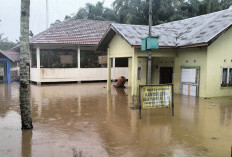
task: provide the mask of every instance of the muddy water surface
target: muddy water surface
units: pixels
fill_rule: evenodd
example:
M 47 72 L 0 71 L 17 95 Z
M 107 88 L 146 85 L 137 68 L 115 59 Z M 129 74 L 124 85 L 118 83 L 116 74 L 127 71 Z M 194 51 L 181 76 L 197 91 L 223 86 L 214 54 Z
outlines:
M 92 156 L 124 156 L 147 157 L 152 156 L 163 157 L 167 156 L 176 157 L 229 157 L 231 152 L 232 138 L 232 97 L 228 97 L 205 99 L 185 96 L 175 95 L 174 99 L 175 105 L 175 116 L 171 117 L 171 109 L 157 109 L 142 111 L 142 121 L 138 117 L 138 111 L 131 109 L 133 100 L 130 96 L 130 89 L 112 89 L 111 93 L 106 92 L 106 83 L 101 83 L 45 85 L 39 86 L 35 85 L 31 85 L 31 104 L 32 116 L 34 127 L 33 131 L 21 131 L 21 123 L 19 108 L 19 86 L 16 82 L 10 85 L 0 84 L 0 157 L 14 156 L 19 157 L 44 157 L 83 156 L 87 157 Z

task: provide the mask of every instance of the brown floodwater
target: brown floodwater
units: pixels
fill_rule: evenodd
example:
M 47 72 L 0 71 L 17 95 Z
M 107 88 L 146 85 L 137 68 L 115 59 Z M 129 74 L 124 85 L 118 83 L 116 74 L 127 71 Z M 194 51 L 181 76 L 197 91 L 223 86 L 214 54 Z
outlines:
M 19 106 L 19 85 L 12 82 L 11 86 L 4 84 L 0 84 L 0 157 L 31 157 L 61 157 L 84 156 L 82 157 L 97 156 L 103 157 L 107 156 L 146 157 L 152 156 L 157 157 L 230 157 L 232 141 L 232 97 L 226 97 L 206 99 L 188 96 L 174 95 L 175 110 L 175 114 L 173 118 L 171 114 L 171 109 L 151 109 L 142 111 L 142 119 L 139 120 L 138 110 L 130 108 L 137 102 L 130 97 L 130 89 L 112 89 L 111 94 L 106 91 L 106 83 L 59 84 L 52 84 L 39 86 L 35 85 L 31 85 L 31 109 L 34 128 L 32 131 L 21 131 L 21 122 Z

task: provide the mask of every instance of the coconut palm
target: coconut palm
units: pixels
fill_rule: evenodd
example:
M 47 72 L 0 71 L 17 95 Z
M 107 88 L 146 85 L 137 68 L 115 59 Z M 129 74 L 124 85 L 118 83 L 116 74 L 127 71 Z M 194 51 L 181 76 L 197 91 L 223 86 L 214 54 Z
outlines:
M 29 61 L 29 25 L 30 5 L 30 0 L 21 0 L 21 30 L 20 43 L 21 47 L 20 48 L 20 81 L 20 105 L 21 115 L 22 129 L 31 129 L 33 128 L 30 109 L 30 104 L 29 77 L 29 66 L 30 68 Z
M 76 19 L 85 19 L 100 20 L 104 20 L 113 21 L 117 22 L 118 20 L 115 13 L 112 9 L 108 8 L 106 8 L 102 5 L 104 5 L 104 2 L 97 2 L 96 5 L 94 5 L 90 3 L 86 3 L 86 7 L 84 8 L 80 8 L 77 13 L 73 18 Z

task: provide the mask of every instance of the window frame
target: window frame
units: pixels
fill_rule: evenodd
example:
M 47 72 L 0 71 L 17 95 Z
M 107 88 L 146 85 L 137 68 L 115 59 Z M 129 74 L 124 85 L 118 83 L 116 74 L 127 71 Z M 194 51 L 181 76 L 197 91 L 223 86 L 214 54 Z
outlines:
M 117 68 L 128 68 L 129 66 L 129 59 L 127 57 L 123 57 L 121 58 L 116 58 L 114 59 L 115 63 L 114 61 L 114 67 Z M 127 62 L 124 62 L 125 61 Z
M 232 69 L 232 67 L 230 66 L 228 67 L 222 67 L 221 70 L 221 88 L 232 87 L 232 82 L 230 85 L 230 79 L 229 79 L 232 74 L 232 70 L 230 74 L 230 69 Z M 226 78 L 226 82 L 225 80 L 226 84 L 223 84 L 224 80 L 223 82 L 223 70 L 226 69 L 227 69 L 227 73 L 225 74 L 227 74 Z
M 139 66 L 137 72 L 137 81 L 142 81 L 142 68 L 143 67 Z

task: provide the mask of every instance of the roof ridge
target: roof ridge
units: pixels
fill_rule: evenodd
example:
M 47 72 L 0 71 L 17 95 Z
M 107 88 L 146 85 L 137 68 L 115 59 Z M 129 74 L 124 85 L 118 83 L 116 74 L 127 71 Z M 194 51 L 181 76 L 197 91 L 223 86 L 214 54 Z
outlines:
M 111 24 L 114 25 L 123 25 L 132 26 L 145 27 L 150 27 L 148 25 L 144 25 L 132 24 L 126 24 L 116 23 Z M 156 28 L 170 30 L 175 30 L 176 32 L 176 29 L 172 28 L 168 28 L 158 27 L 158 25 L 154 25 L 156 26 L 152 26 L 152 29 Z
M 156 26 L 164 25 L 172 23 L 179 22 L 187 21 L 188 20 L 197 18 L 205 16 L 209 16 L 213 14 L 216 14 L 220 12 L 223 12 L 229 9 L 224 9 L 226 10 L 222 10 L 210 13 L 196 16 L 184 19 L 180 20 L 172 21 L 166 23 L 155 25 Z
M 117 23 L 112 23 L 112 25 L 122 25 L 135 26 L 144 26 L 148 27 L 148 25 L 143 25 L 133 24 L 129 24 Z M 153 26 L 152 25 L 152 27 L 153 27 Z
M 71 21 L 69 20 L 76 21 L 92 21 L 105 22 L 115 22 L 113 21 L 104 20 L 100 20 L 86 19 L 77 19 L 71 18 L 69 19 L 63 21 L 63 22 L 66 21 Z M 62 22 L 61 22 L 61 23 L 62 23 Z

